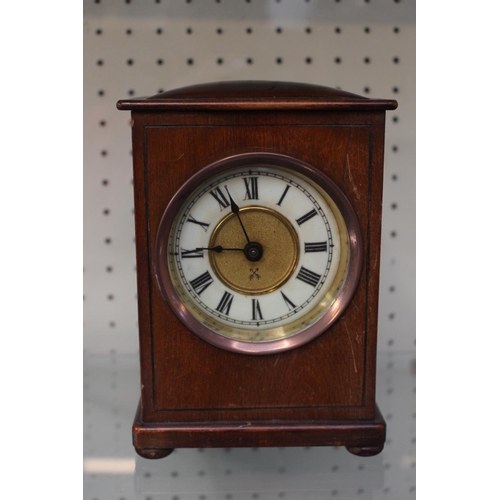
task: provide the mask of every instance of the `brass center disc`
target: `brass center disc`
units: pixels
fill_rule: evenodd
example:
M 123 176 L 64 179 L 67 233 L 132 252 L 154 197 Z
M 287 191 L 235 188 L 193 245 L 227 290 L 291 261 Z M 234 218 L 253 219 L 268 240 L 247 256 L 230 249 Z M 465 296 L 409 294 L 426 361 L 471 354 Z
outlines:
M 213 270 L 220 280 L 230 288 L 244 294 L 265 294 L 273 291 L 284 283 L 292 274 L 296 268 L 299 256 L 299 240 L 295 230 L 289 221 L 279 213 L 274 210 L 264 207 L 245 207 L 240 209 L 239 216 L 251 241 L 259 243 L 263 249 L 262 259 L 252 262 L 247 259 L 243 251 L 236 251 L 224 250 L 220 253 L 210 252 L 210 262 Z M 222 219 L 211 234 L 209 247 L 235 248 L 244 249 L 247 244 L 246 238 L 236 215 L 232 213 Z

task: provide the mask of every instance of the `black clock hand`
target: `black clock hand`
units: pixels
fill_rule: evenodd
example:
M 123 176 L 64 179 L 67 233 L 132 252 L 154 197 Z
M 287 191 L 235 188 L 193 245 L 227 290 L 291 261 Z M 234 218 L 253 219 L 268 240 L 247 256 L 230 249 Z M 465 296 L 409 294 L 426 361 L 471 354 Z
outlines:
M 240 217 L 239 214 L 239 208 L 234 201 L 231 196 L 227 187 L 227 185 L 224 186 L 227 192 L 230 199 L 231 206 L 231 210 L 237 217 L 242 228 L 248 243 L 250 243 L 250 240 L 247 234 Z
M 216 253 L 220 253 L 223 251 L 244 251 L 244 249 L 242 248 L 223 248 L 222 246 L 218 245 L 219 246 L 211 247 L 200 247 L 195 249 L 194 251 L 207 250 L 211 251 L 215 251 Z

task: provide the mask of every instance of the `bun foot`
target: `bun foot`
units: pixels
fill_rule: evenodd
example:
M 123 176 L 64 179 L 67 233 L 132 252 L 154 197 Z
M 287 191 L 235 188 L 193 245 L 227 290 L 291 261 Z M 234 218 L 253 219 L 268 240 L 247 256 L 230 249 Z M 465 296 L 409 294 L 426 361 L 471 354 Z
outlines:
M 382 445 L 374 446 L 359 447 L 353 446 L 346 446 L 347 451 L 355 455 L 365 457 L 374 456 L 380 453 L 384 449 L 384 444 L 380 444 Z
M 168 449 L 151 449 L 135 448 L 138 455 L 139 455 L 144 458 L 149 459 L 160 459 L 166 457 L 171 454 L 174 450 L 174 448 Z

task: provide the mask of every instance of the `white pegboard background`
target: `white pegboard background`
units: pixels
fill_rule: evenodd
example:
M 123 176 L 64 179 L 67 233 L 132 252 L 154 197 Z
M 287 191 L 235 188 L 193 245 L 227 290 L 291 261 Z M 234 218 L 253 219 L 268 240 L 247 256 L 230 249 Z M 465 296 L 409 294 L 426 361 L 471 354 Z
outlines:
M 414 352 L 415 328 L 415 0 L 404 0 L 84 0 L 84 347 L 87 354 L 134 354 L 138 351 L 130 115 L 116 110 L 116 101 L 123 98 L 145 96 L 173 88 L 210 81 L 254 79 L 283 80 L 321 84 L 372 97 L 398 99 L 399 109 L 387 114 L 379 327 L 379 352 Z

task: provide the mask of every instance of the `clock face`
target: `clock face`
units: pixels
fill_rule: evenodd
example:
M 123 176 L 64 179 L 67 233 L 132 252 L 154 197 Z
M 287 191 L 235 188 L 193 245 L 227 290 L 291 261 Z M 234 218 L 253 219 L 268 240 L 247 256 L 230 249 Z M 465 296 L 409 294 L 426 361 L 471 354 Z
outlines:
M 350 204 L 334 184 L 315 169 L 296 160 L 278 155 L 250 154 L 230 158 L 203 169 L 182 187 L 167 208 L 157 234 L 156 270 L 159 284 L 164 296 L 179 316 L 192 331 L 213 344 L 234 351 L 256 354 L 270 353 L 293 348 L 310 340 L 324 331 L 339 315 L 350 300 L 359 276 L 360 263 L 359 226 Z

